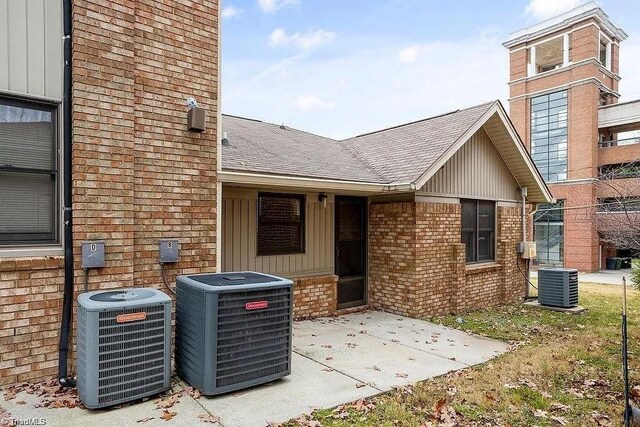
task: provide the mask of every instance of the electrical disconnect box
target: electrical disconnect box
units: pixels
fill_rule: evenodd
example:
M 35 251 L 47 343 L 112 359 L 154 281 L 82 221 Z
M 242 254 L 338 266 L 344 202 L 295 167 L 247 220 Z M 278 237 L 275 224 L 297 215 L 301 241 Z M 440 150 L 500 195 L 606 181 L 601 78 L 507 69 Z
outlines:
M 159 240 L 159 245 L 160 263 L 174 263 L 178 261 L 179 251 L 179 244 L 178 240 L 172 239 Z
M 103 268 L 105 265 L 105 245 L 104 241 L 89 241 L 82 243 L 82 268 L 84 269 Z
M 537 258 L 537 249 L 536 242 L 535 241 L 531 242 L 518 242 L 516 249 L 516 252 L 519 253 L 522 259 L 533 259 Z

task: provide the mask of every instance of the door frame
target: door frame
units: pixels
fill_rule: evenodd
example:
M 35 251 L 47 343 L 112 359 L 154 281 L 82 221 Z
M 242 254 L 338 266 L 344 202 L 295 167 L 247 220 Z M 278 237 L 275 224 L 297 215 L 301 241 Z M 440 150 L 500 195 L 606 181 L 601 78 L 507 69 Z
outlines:
M 364 306 L 368 304 L 368 259 L 369 255 L 368 250 L 368 214 L 369 198 L 364 196 L 334 195 L 334 204 L 335 208 L 334 217 L 334 273 L 338 278 L 336 285 L 336 305 L 338 310 L 354 307 Z M 339 226 L 340 204 L 340 200 L 352 201 L 356 201 L 360 202 L 363 210 L 362 213 L 363 251 L 362 258 L 363 275 L 362 273 L 364 299 L 353 302 L 342 304 L 338 303 L 338 290 L 340 279 L 340 275 L 338 274 L 339 264 L 338 254 L 339 246 Z

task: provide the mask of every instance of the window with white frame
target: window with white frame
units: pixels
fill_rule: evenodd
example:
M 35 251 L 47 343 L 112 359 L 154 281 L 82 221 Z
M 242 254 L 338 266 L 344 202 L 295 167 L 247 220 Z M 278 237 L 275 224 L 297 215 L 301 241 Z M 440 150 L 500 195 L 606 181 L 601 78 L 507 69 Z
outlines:
M 611 51 L 612 43 L 604 34 L 600 33 L 599 49 L 599 53 L 598 60 L 606 69 L 611 70 Z
M 58 243 L 58 157 L 56 115 L 56 107 L 53 105 L 0 97 L 0 193 L 2 197 L 0 205 L 0 246 L 42 244 Z
M 569 34 L 565 34 L 558 37 L 538 43 L 530 47 L 527 52 L 527 56 L 528 76 L 534 76 L 538 74 L 554 70 L 569 65 L 570 61 L 570 41 Z

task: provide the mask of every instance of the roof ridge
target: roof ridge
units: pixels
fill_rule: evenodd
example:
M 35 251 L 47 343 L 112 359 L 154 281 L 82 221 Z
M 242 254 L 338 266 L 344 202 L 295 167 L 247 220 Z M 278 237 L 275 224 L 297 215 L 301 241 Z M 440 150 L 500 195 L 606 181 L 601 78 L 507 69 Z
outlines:
M 234 115 L 226 113 L 221 113 L 222 116 L 224 116 L 241 119 L 246 120 L 263 123 L 261 120 L 251 118 L 242 116 Z
M 283 123 L 279 124 L 271 122 L 239 116 L 222 113 L 223 116 L 225 116 L 262 123 L 268 125 L 277 127 L 284 130 L 292 130 L 298 132 L 304 133 L 310 135 L 334 142 L 342 142 L 336 139 L 297 128 L 285 125 Z M 282 128 L 284 125 L 284 129 Z
M 465 111 L 471 109 L 481 107 L 486 105 L 495 103 L 498 100 L 494 100 L 468 107 L 447 112 L 436 115 L 413 121 L 396 125 L 381 129 L 361 134 L 348 138 L 341 140 L 341 142 L 347 141 L 353 139 L 387 131 L 427 121 L 443 117 Z

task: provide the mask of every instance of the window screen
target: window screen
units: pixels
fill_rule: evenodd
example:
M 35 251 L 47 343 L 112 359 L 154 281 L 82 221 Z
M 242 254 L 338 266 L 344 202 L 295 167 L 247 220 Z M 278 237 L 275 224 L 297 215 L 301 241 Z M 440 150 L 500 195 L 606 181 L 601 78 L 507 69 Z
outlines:
M 261 193 L 258 197 L 258 221 L 257 244 L 257 255 L 268 255 L 304 253 L 304 217 L 305 195 Z
M 38 243 L 53 243 L 57 241 L 57 182 L 58 178 L 57 161 L 56 120 L 55 107 L 32 102 L 19 101 L 0 97 L 0 192 L 2 199 L 0 206 L 0 245 L 14 245 Z
M 491 201 L 469 200 L 461 200 L 462 222 L 462 236 L 461 240 L 466 246 L 466 261 L 470 263 L 477 262 L 491 261 L 495 259 L 495 202 Z

